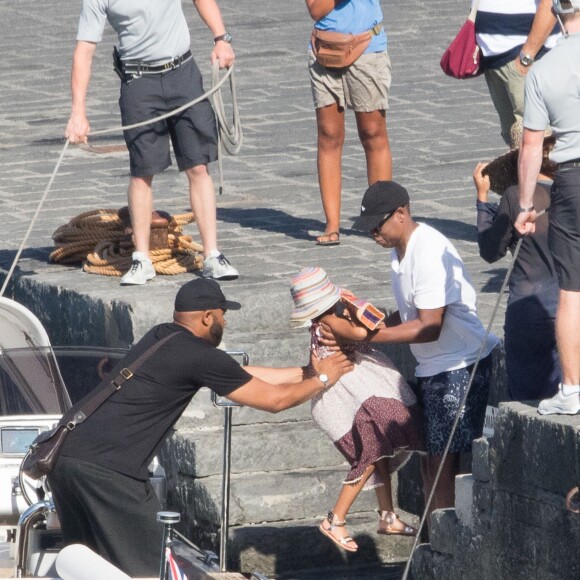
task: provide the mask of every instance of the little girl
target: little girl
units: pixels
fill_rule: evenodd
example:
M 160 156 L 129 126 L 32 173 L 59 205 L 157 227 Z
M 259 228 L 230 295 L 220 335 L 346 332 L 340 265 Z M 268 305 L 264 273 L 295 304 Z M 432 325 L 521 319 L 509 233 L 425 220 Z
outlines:
M 355 369 L 312 399 L 312 417 L 317 424 L 330 438 L 351 466 L 334 507 L 320 525 L 320 531 L 344 550 L 355 552 L 359 547 L 345 529 L 345 517 L 361 489 L 375 489 L 379 507 L 378 534 L 414 536 L 416 529 L 404 523 L 393 511 L 390 476 L 409 459 L 411 451 L 423 449 L 420 419 L 415 395 L 388 357 L 364 342 L 356 342 L 340 348 L 353 354 Z M 370 305 L 360 302 L 348 291 L 334 286 L 323 269 L 316 267 L 303 269 L 291 279 L 291 293 L 294 303 L 291 321 L 300 326 L 311 326 L 311 347 L 321 359 L 330 354 L 329 349 L 319 344 L 319 330 L 321 324 L 327 325 L 338 339 L 359 340 L 367 338 L 367 328 L 373 330 L 385 316 Z

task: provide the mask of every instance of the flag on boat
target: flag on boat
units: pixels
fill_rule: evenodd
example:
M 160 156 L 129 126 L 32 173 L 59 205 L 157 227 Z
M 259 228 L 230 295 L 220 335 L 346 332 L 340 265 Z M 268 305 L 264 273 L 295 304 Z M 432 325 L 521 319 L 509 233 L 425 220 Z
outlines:
M 168 564 L 169 572 L 169 580 L 188 580 L 187 576 L 182 572 L 174 558 L 170 547 L 166 547 L 166 560 Z

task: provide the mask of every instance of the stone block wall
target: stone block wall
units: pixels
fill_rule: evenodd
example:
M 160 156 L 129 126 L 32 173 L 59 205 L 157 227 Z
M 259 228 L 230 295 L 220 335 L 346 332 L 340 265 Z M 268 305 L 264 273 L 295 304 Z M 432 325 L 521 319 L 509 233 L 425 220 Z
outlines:
M 431 523 L 431 544 L 420 545 L 413 556 L 412 567 L 413 577 L 418 580 L 475 580 L 520 579 L 564 580 L 580 578 L 580 515 L 567 510 L 565 500 L 568 491 L 579 484 L 580 476 L 580 416 L 539 416 L 535 404 L 515 403 L 501 403 L 493 440 L 480 439 L 473 443 L 473 473 L 456 478 L 456 509 L 438 510 L 433 513 Z

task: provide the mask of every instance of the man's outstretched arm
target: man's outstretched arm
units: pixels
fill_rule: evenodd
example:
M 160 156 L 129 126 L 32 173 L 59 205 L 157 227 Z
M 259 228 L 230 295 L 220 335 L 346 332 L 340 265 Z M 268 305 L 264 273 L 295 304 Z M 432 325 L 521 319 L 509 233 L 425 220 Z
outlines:
M 227 398 L 239 404 L 270 412 L 276 413 L 303 403 L 327 386 L 317 376 L 326 374 L 328 378 L 328 385 L 334 384 L 340 377 L 353 369 L 353 363 L 340 351 L 322 360 L 312 357 L 311 362 L 314 370 L 315 376 L 308 378 L 300 377 L 304 373 L 300 367 L 295 367 L 280 369 L 261 367 L 245 367 L 252 374 L 256 373 L 251 380 L 228 395 Z M 272 382 L 267 382 L 256 375 L 267 378 Z

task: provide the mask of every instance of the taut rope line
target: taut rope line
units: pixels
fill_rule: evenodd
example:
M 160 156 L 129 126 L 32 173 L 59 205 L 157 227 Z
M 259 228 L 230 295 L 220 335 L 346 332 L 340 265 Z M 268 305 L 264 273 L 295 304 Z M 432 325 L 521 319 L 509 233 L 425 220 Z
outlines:
M 475 374 L 488 338 L 504 292 L 522 244 L 524 237 L 521 237 L 518 241 L 501 287 L 479 351 L 471 373 L 470 378 L 453 424 L 450 434 L 428 498 L 419 525 L 408 560 L 401 580 L 407 580 L 411 564 L 412 556 L 417 546 L 427 515 L 428 511 L 433 499 L 435 490 L 439 480 L 445 460 L 449 452 L 452 440 L 456 430 L 474 379 Z M 536 215 L 539 217 L 547 211 L 543 210 Z
M 201 96 L 172 111 L 151 119 L 127 126 L 119 126 L 90 133 L 91 136 L 96 136 L 120 132 L 150 124 L 170 117 L 183 111 L 217 92 L 229 77 L 232 94 L 233 118 L 233 128 L 229 129 L 225 123 L 225 115 L 223 111 L 223 102 L 220 94 L 217 102 L 214 95 L 214 104 L 220 107 L 220 111 L 216 113 L 219 125 L 218 141 L 227 143 L 226 149 L 231 155 L 236 154 L 240 150 L 243 138 L 237 105 L 237 99 L 235 93 L 235 81 L 233 64 L 227 71 L 225 75 L 218 81 L 219 75 L 219 63 L 216 59 L 212 67 L 212 88 Z M 67 138 L 48 183 L 39 202 L 34 215 L 26 232 L 0 290 L 0 296 L 3 296 L 26 244 L 60 167 L 70 142 Z M 221 160 L 218 153 L 218 159 L 220 171 L 220 183 L 221 181 Z M 221 136 L 222 131 L 227 135 Z

